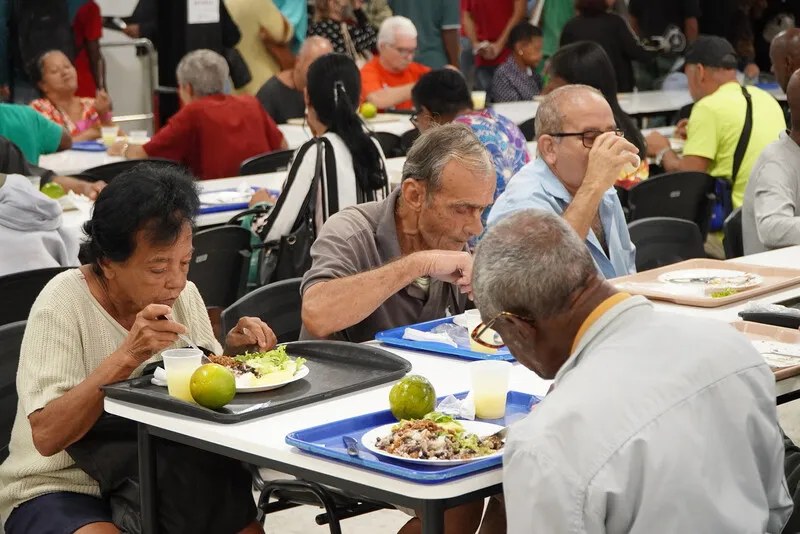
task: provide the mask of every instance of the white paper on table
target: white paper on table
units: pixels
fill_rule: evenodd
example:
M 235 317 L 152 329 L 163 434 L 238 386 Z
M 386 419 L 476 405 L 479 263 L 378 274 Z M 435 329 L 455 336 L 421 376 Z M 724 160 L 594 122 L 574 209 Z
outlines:
M 800 365 L 800 345 L 766 340 L 750 340 L 754 346 L 762 355 L 769 366 L 773 368 L 782 368 Z
M 411 328 L 406 328 L 402 337 L 405 339 L 413 341 L 430 342 L 446 344 L 457 349 L 458 345 L 452 340 L 450 336 L 445 333 L 439 333 L 425 332 Z
M 220 23 L 220 0 L 187 0 L 187 24 L 197 24 Z
M 150 380 L 154 385 L 163 386 L 167 386 L 167 375 L 165 369 L 162 367 L 156 367 L 153 379 Z
M 463 400 L 458 400 L 455 396 L 450 395 L 443 399 L 435 409 L 436 412 L 467 420 L 475 420 L 475 411 L 474 396 L 471 390 Z
M 62 209 L 67 210 L 73 208 L 79 211 L 84 219 L 90 219 L 93 203 L 87 196 L 75 194 L 73 191 L 69 191 L 65 196 L 60 198 L 59 201 L 62 206 Z

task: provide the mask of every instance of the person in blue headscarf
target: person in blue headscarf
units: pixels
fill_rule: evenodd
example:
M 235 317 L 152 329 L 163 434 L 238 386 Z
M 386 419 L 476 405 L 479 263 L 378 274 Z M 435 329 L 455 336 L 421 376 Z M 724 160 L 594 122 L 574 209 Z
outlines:
M 306 0 L 274 0 L 275 5 L 294 28 L 294 35 L 289 44 L 292 53 L 297 56 L 302 45 L 306 38 L 308 26 L 308 9 Z

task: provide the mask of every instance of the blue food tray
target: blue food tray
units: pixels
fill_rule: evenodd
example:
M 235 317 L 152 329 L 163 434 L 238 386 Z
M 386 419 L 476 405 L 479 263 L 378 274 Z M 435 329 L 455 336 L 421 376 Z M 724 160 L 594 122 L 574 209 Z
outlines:
M 419 483 L 430 484 L 440 483 L 464 477 L 475 473 L 500 467 L 502 463 L 502 456 L 450 467 L 425 466 L 375 455 L 360 445 L 362 436 L 376 427 L 397 422 L 389 410 L 386 410 L 334 422 L 293 432 L 286 436 L 286 443 L 310 454 L 332 459 L 381 473 Z M 509 425 L 527 416 L 531 410 L 541 399 L 536 396 L 515 391 L 510 391 L 507 397 L 506 414 L 503 419 L 491 420 L 478 420 L 505 426 Z M 354 438 L 359 444 L 360 457 L 353 457 L 348 454 L 342 440 L 346 436 Z M 466 398 L 467 392 L 454 395 L 461 399 Z
M 97 141 L 81 141 L 73 143 L 71 148 L 72 150 L 92 152 L 104 152 L 108 149 L 105 145 Z
M 493 354 L 482 353 L 459 347 L 453 347 L 443 343 L 416 341 L 404 339 L 403 335 L 406 328 L 412 328 L 427 332 L 441 324 L 454 322 L 451 317 L 421 323 L 387 330 L 376 334 L 376 340 L 388 345 L 417 350 L 436 353 L 468 360 L 493 360 L 514 361 L 513 357 L 505 346 Z
M 212 205 L 202 204 L 197 214 L 207 214 L 230 211 L 247 209 L 249 206 L 249 202 L 239 202 L 241 203 L 225 204 L 216 204 Z M 236 188 L 230 188 L 228 189 L 222 189 L 210 191 L 206 191 L 203 193 L 208 193 L 224 191 L 236 191 Z M 281 192 L 272 189 L 264 188 L 274 196 L 279 196 Z M 251 187 L 254 192 L 262 188 L 255 187 Z

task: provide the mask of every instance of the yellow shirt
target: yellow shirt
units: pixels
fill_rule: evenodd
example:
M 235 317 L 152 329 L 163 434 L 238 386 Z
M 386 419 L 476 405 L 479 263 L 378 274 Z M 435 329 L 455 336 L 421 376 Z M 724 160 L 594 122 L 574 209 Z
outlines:
M 233 20 L 240 30 L 241 38 L 236 47 L 242 56 L 249 68 L 252 78 L 250 83 L 235 91 L 236 94 L 249 94 L 254 96 L 264 83 L 279 71 L 280 67 L 273 55 L 269 53 L 259 34 L 261 26 L 278 41 L 283 37 L 283 16 L 272 0 L 225 0 L 225 4 Z M 294 33 L 294 29 L 290 26 L 286 37 L 291 38 Z
M 712 160 L 707 172 L 713 177 L 729 178 L 733 170 L 733 161 L 736 148 L 744 126 L 746 113 L 746 102 L 738 82 L 730 82 L 720 87 L 716 92 L 699 100 L 693 107 L 687 128 L 687 139 L 683 152 L 683 156 L 697 156 Z M 751 94 L 753 111 L 753 127 L 750 140 L 737 176 L 732 196 L 733 207 L 737 208 L 742 205 L 748 178 L 757 159 L 766 146 L 778 139 L 779 134 L 786 129 L 785 117 L 778 102 L 768 93 L 756 87 L 748 86 L 747 91 Z

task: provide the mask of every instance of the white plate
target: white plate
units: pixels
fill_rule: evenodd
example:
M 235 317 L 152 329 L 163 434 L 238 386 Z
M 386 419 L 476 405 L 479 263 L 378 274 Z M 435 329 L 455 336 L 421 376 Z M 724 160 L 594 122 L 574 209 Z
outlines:
M 253 393 L 274 390 L 304 378 L 309 374 L 310 370 L 306 365 L 303 365 L 299 371 L 290 379 L 280 383 L 267 385 L 255 386 L 241 387 L 237 385 L 236 392 L 239 393 Z
M 763 283 L 763 277 L 757 274 L 734 270 L 716 269 L 686 269 L 664 273 L 658 277 L 659 282 L 666 283 L 700 285 L 708 287 L 715 287 L 737 289 L 746 289 L 758 286 Z M 717 279 L 711 282 L 701 281 L 712 278 Z M 691 279 L 699 280 L 692 283 Z
M 241 203 L 245 203 L 249 202 L 253 192 L 227 191 L 212 191 L 200 194 L 200 200 L 202 204 L 209 205 L 224 205 Z
M 376 447 L 376 440 L 391 434 L 393 427 L 399 423 L 392 423 L 374 429 L 364 434 L 361 441 L 363 446 L 369 451 L 377 455 L 414 464 L 420 464 L 442 466 L 454 466 L 464 464 L 495 457 L 502 456 L 504 449 L 499 450 L 492 454 L 464 460 L 416 459 L 403 457 L 386 452 Z M 472 433 L 476 434 L 480 437 L 485 437 L 493 434 L 504 428 L 499 425 L 478 421 L 458 420 L 467 433 Z

